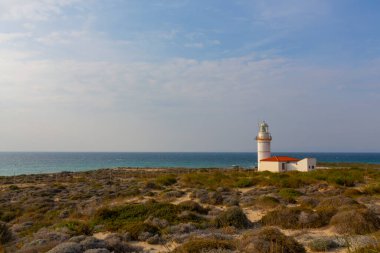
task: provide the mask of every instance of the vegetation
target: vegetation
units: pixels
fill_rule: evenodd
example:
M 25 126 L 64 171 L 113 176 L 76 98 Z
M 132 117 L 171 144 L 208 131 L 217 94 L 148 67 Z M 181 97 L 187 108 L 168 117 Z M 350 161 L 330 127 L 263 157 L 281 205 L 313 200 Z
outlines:
M 319 238 L 310 242 L 308 246 L 312 251 L 321 252 L 326 252 L 332 249 L 339 247 L 339 245 L 333 240 L 325 238 Z
M 241 244 L 241 248 L 243 252 L 268 253 L 306 253 L 305 248 L 300 244 L 293 238 L 285 235 L 275 228 L 264 228 L 256 232 L 250 233 L 245 235 Z
M 213 223 L 214 223 L 216 227 L 224 227 L 233 226 L 240 229 L 244 228 L 248 228 L 251 226 L 251 222 L 250 222 L 245 214 L 242 210 L 242 209 L 236 206 L 232 207 L 231 207 L 217 216 L 214 220 Z
M 300 196 L 303 194 L 298 191 L 294 189 L 290 188 L 282 188 L 284 189 L 280 189 L 279 193 L 280 197 L 281 197 L 285 200 L 290 203 L 294 203 L 296 202 L 295 198 Z
M 0 222 L 0 242 L 1 244 L 6 243 L 12 239 L 12 235 L 6 223 Z
M 339 212 L 331 218 L 330 224 L 334 226 L 337 232 L 343 234 L 366 234 L 370 233 L 375 232 L 380 229 L 380 218 L 374 213 L 370 210 L 366 208 L 358 208 L 354 209 L 343 210 Z
M 24 175 L 9 177 L 0 177 L 0 227 L 1 243 L 5 252 L 46 252 L 55 247 L 76 247 L 91 249 L 93 245 L 114 252 L 141 252 L 131 246 L 130 240 L 144 241 L 149 244 L 169 244 L 174 241 L 180 246 L 174 252 L 211 252 L 215 253 L 250 252 L 306 252 L 299 240 L 313 251 L 333 249 L 335 241 L 340 243 L 344 238 L 351 238 L 358 243 L 349 249 L 354 252 L 378 252 L 378 246 L 372 238 L 379 233 L 380 170 L 378 165 L 343 164 L 331 164 L 332 169 L 320 170 L 304 173 L 295 171 L 283 173 L 257 172 L 243 169 L 136 169 L 130 168 L 108 169 L 84 172 L 37 175 Z M 287 229 L 298 229 L 303 231 L 292 231 L 294 238 L 286 236 L 272 226 Z M 335 237 L 323 238 L 324 229 L 330 229 Z M 98 232 L 103 232 L 106 238 L 99 240 L 92 236 Z M 314 236 L 320 232 L 322 237 Z M 252 226 L 259 223 L 264 226 Z
M 191 238 L 190 240 L 185 243 L 174 250 L 173 253 L 205 253 L 209 252 L 213 250 L 235 250 L 236 248 L 235 244 L 230 240 L 226 240 L 213 238 Z
M 175 184 L 177 181 L 177 179 L 175 175 L 171 174 L 169 175 L 164 175 L 157 177 L 156 182 L 160 185 L 169 186 Z

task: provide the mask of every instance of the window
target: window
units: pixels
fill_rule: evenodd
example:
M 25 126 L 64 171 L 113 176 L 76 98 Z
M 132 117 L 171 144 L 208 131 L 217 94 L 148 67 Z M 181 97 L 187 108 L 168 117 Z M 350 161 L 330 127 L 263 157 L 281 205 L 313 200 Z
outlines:
M 314 169 L 314 165 L 313 164 L 312 169 Z

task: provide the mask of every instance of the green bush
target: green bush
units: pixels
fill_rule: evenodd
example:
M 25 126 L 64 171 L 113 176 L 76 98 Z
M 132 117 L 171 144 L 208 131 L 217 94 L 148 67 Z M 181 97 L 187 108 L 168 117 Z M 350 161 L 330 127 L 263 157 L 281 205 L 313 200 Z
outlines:
M 133 204 L 128 204 L 123 206 L 112 208 L 105 208 L 100 210 L 95 214 L 94 221 L 95 224 L 104 224 L 108 229 L 113 230 L 119 230 L 131 226 L 131 223 L 137 222 L 141 222 L 145 221 L 148 217 L 153 217 L 166 220 L 171 224 L 177 224 L 183 220 L 179 215 L 184 209 L 184 205 L 176 205 L 168 203 L 148 202 L 149 203 Z M 196 219 L 195 222 L 200 219 Z
M 172 253 L 206 253 L 213 250 L 235 250 L 236 248 L 235 244 L 232 241 L 212 238 L 193 238 L 191 239 L 175 249 Z
M 177 179 L 175 175 L 169 174 L 171 175 L 162 175 L 157 177 L 156 182 L 160 185 L 169 186 L 175 184 L 177 181 Z
M 284 189 L 280 189 L 279 193 L 280 197 L 281 197 L 285 200 L 290 203 L 296 203 L 295 198 L 300 196 L 303 194 L 298 191 L 291 188 L 282 188 Z
M 186 174 L 182 176 L 182 181 L 185 186 L 192 187 L 198 187 L 202 188 L 215 189 L 221 186 L 222 185 L 225 187 L 229 187 L 234 186 L 235 182 L 235 177 L 234 179 L 231 175 L 232 172 L 222 172 L 218 170 L 208 170 L 204 171 L 200 170 L 201 171 L 197 171 L 190 174 Z
M 91 235 L 93 231 L 93 227 L 85 223 L 77 221 L 69 221 L 65 222 L 58 224 L 58 227 L 67 227 L 70 231 L 72 235 Z
M 15 191 L 19 190 L 20 188 L 16 185 L 10 185 L 9 188 L 10 190 Z
M 253 186 L 254 184 L 253 180 L 249 178 L 241 178 L 236 182 L 235 186 L 239 188 L 244 188 Z
M 177 224 L 181 222 L 188 222 L 201 223 L 205 221 L 205 219 L 196 213 L 206 213 L 206 210 L 196 204 L 188 202 L 175 205 L 169 203 L 147 202 L 149 203 L 133 204 L 128 204 L 123 206 L 112 208 L 107 208 L 101 209 L 95 214 L 94 221 L 95 224 L 103 224 L 110 230 L 129 229 L 139 223 L 137 222 L 143 222 L 150 217 L 158 218 L 169 222 L 169 224 Z
M 181 210 L 188 211 L 192 211 L 201 214 L 207 214 L 209 210 L 203 207 L 198 203 L 194 201 L 188 200 L 189 201 L 185 201 L 178 204 L 178 206 Z
M 136 240 L 138 240 L 139 235 L 144 232 L 148 232 L 152 234 L 158 234 L 160 233 L 159 228 L 156 227 L 150 224 L 139 221 L 137 222 L 131 222 L 125 223 L 123 227 L 122 228 L 123 231 L 129 232 L 131 239 Z
M 220 214 L 214 219 L 213 224 L 217 227 L 224 227 L 233 226 L 239 229 L 245 228 L 249 228 L 251 226 L 251 222 L 250 222 L 245 214 L 240 207 L 234 206 L 229 208 L 225 211 Z

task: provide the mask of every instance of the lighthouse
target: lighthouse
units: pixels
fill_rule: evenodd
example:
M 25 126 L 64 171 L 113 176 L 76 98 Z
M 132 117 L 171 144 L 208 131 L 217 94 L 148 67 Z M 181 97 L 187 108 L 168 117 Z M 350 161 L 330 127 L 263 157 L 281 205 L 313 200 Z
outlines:
M 264 121 L 259 124 L 259 130 L 258 134 L 256 138 L 257 143 L 257 147 L 258 167 L 259 171 L 260 169 L 260 161 L 263 159 L 270 158 L 271 156 L 270 145 L 272 138 L 272 137 L 269 131 L 269 127 L 267 123 Z

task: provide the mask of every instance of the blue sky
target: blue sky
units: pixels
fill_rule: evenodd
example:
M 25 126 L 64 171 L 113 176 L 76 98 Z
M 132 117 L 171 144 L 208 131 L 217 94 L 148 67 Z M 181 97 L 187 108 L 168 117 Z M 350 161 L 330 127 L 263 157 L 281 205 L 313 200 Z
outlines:
M 272 147 L 276 151 L 352 151 L 357 152 L 380 151 L 380 30 L 379 1 L 328 0 L 292 0 L 282 1 L 264 0 L 210 1 L 184 0 L 1 0 L 0 6 L 0 150 L 5 151 L 256 151 L 255 138 L 258 120 L 268 120 L 274 138 Z

